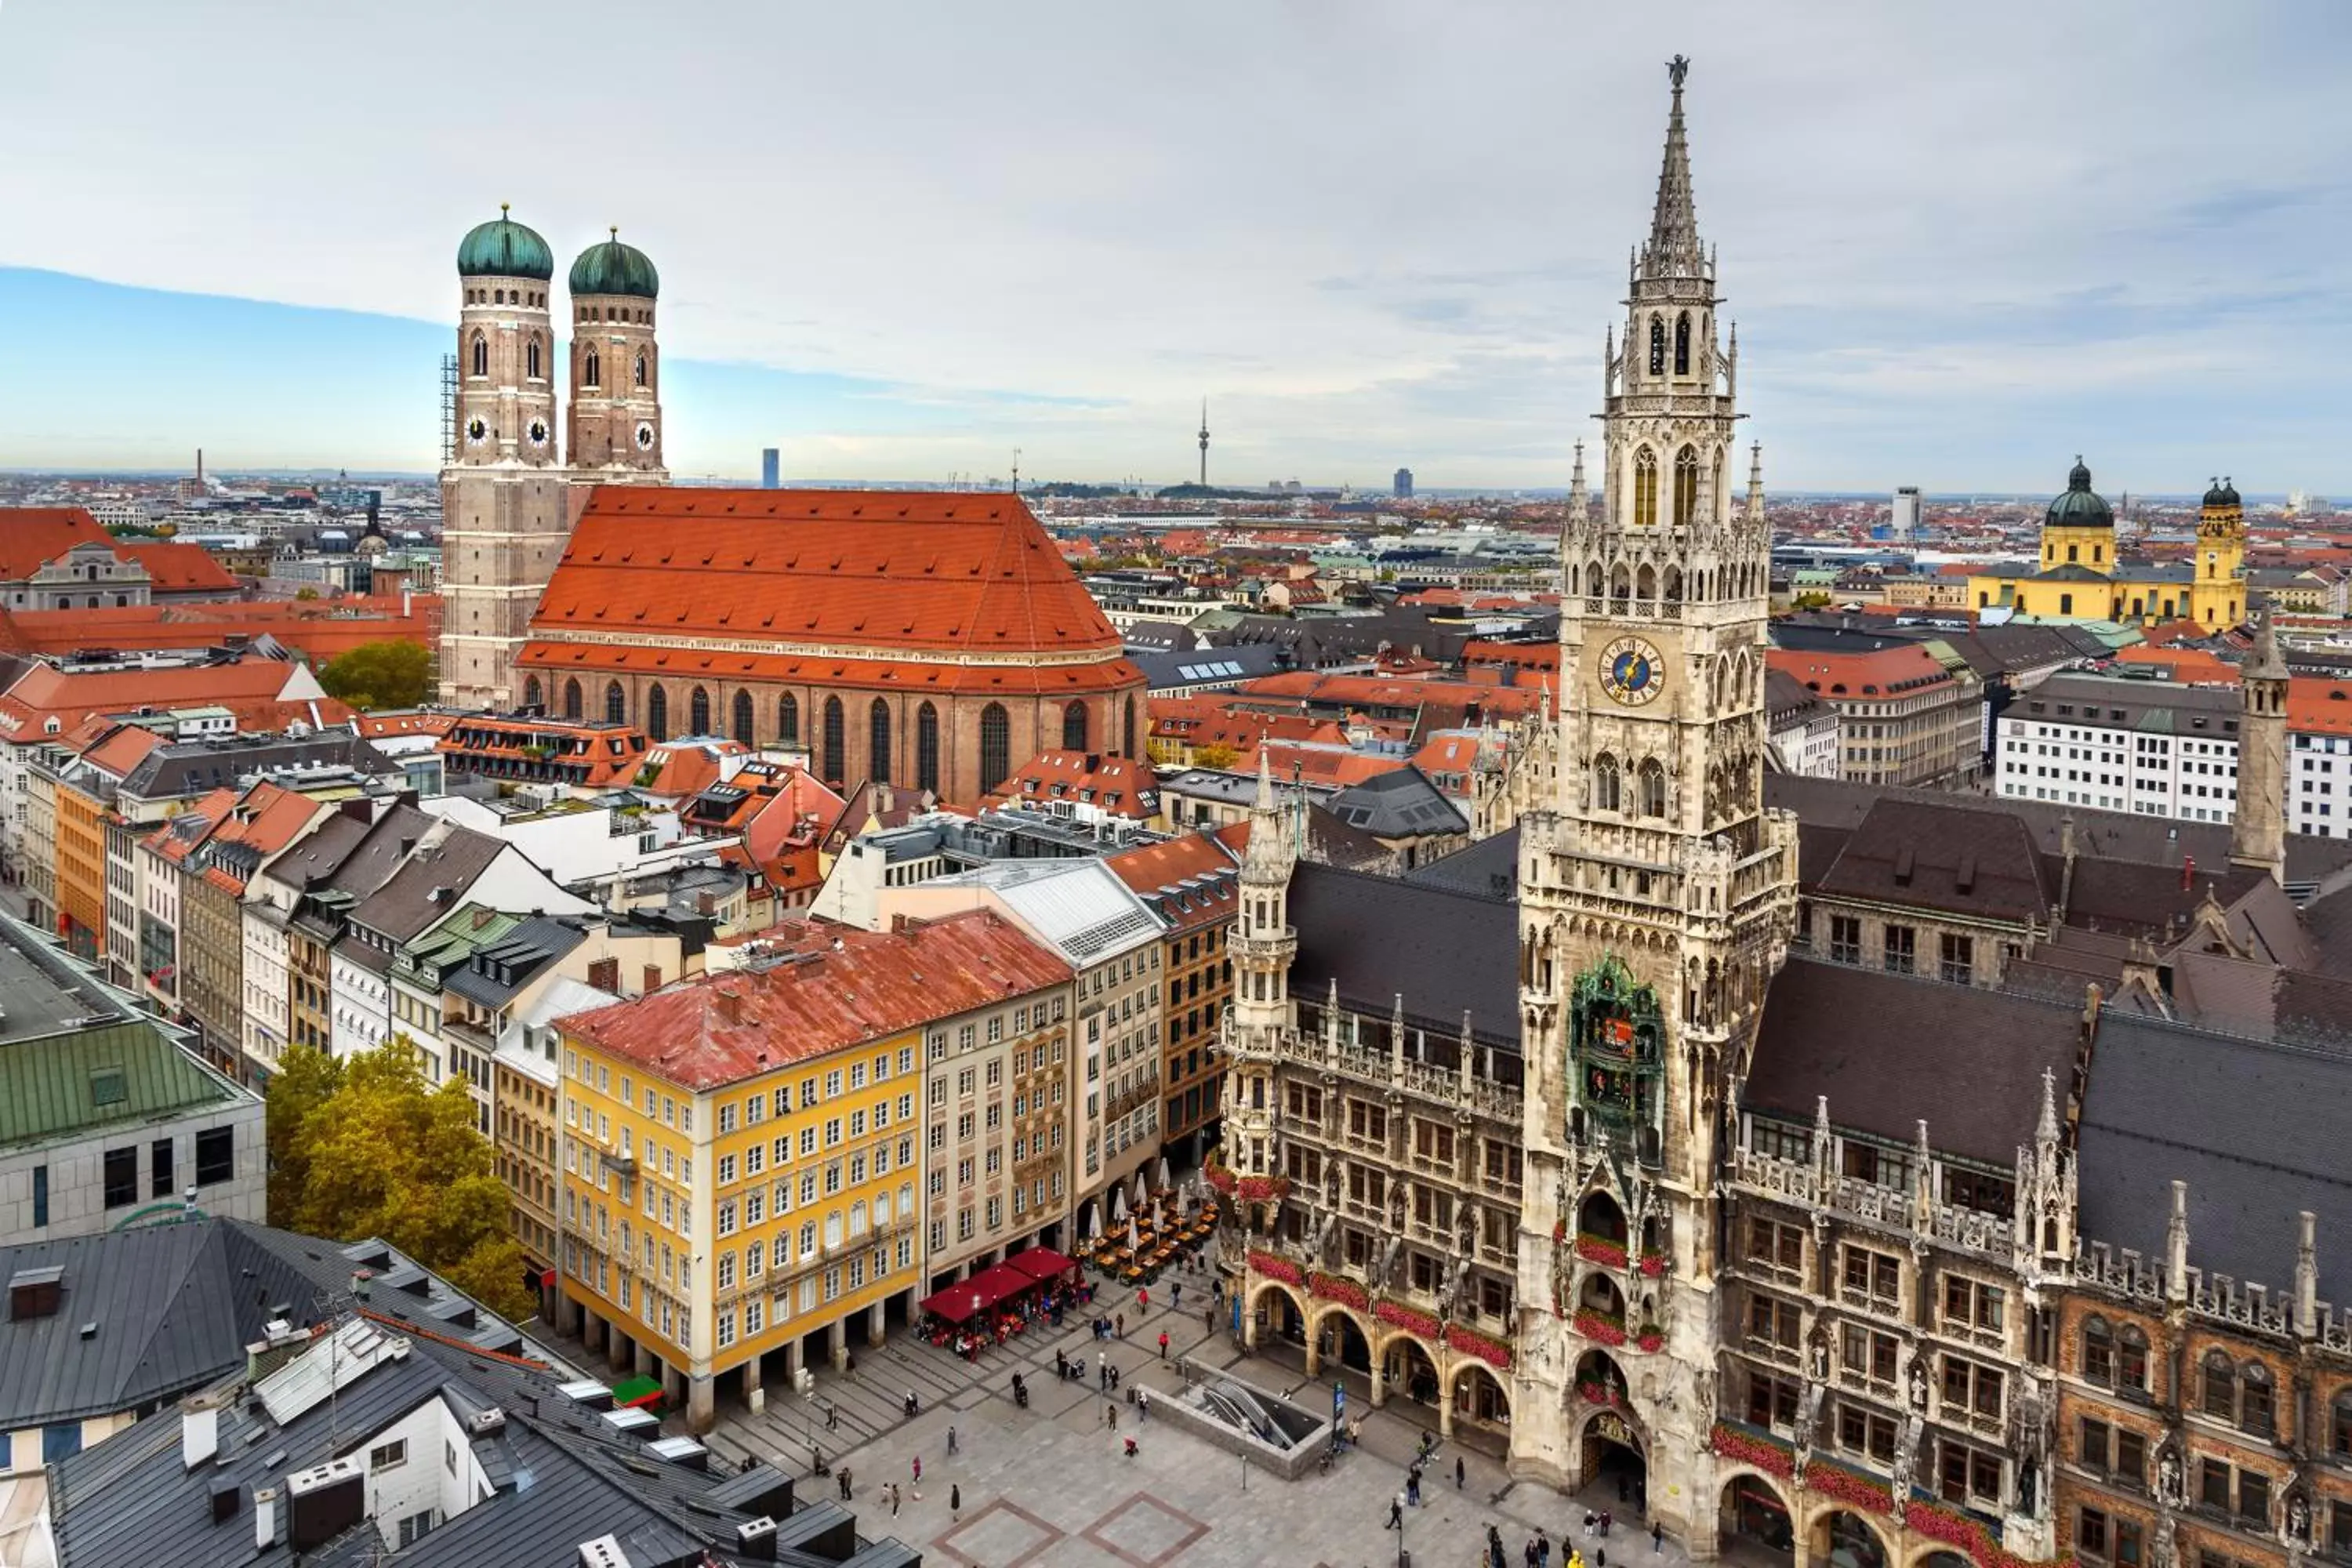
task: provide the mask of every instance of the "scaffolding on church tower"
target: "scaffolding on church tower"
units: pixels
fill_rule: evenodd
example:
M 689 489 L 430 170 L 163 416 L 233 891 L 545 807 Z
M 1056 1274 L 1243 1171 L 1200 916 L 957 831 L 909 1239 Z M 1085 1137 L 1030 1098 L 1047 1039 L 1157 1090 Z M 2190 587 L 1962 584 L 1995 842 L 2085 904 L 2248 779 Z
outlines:
M 454 462 L 457 438 L 457 416 L 458 387 L 458 359 L 453 353 L 442 356 L 440 371 L 440 447 L 442 466 L 448 467 Z

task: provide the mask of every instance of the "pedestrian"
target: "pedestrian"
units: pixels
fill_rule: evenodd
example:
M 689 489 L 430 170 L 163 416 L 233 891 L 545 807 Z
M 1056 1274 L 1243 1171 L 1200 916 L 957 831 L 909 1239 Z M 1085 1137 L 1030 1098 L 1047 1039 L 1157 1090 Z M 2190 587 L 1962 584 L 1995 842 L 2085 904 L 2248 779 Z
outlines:
M 1536 1541 L 1538 1568 L 1549 1568 L 1552 1549 L 1552 1545 L 1546 1531 L 1538 1528 Z
M 1123 1340 L 1125 1336 L 1124 1313 L 1120 1312 L 1115 1315 L 1115 1330 L 1116 1337 Z
M 1401 1491 L 1392 1498 L 1391 1510 L 1385 1528 L 1401 1531 L 1406 1497 L 1404 1492 Z
M 1580 1550 L 1571 1547 L 1567 1549 L 1564 1560 L 1564 1568 L 1584 1568 L 1583 1561 Z
M 1598 1524 L 1598 1514 L 1594 1511 L 1589 1509 L 1584 1515 L 1583 1527 L 1585 1534 L 1589 1536 L 1594 1532 Z
M 1204 1328 L 1209 1331 L 1213 1332 L 1216 1325 L 1216 1309 L 1213 1304 L 1204 1309 Z
M 1182 1286 L 1181 1281 L 1171 1283 L 1171 1305 L 1176 1310 L 1181 1310 Z
M 1465 1478 L 1465 1470 L 1464 1459 L 1457 1455 L 1454 1468 L 1454 1476 L 1458 1491 L 1464 1489 Z
M 1604 1541 L 1608 1536 L 1612 1521 L 1612 1513 L 1609 1510 L 1603 1510 L 1600 1516 L 1600 1534 Z
M 1652 1531 L 1654 1546 L 1654 1554 L 1663 1553 L 1663 1523 L 1654 1520 L 1652 1526 Z
M 1106 1421 L 1108 1429 L 1113 1433 L 1117 1432 L 1117 1421 L 1116 1405 L 1106 1405 Z
M 1148 1388 L 1139 1390 L 1137 1402 L 1139 1420 L 1148 1420 L 1150 1406 Z
M 1407 1498 L 1410 1505 L 1417 1508 L 1421 1506 L 1420 1479 L 1417 1472 L 1409 1474 L 1407 1483 Z
M 1596 1549 L 1595 1568 L 1607 1568 L 1607 1555 L 1605 1546 Z
M 1106 1393 L 1109 1386 L 1109 1374 L 1106 1352 L 1097 1352 L 1097 1373 L 1099 1385 Z
M 1123 1374 L 1121 1371 L 1115 1363 L 1109 1368 L 1111 1390 L 1115 1392 L 1120 1388 Z
M 919 1452 L 911 1458 L 911 1478 L 913 1485 L 919 1487 L 922 1468 L 920 1456 Z
M 951 1425 L 947 1428 L 946 1438 L 946 1447 L 948 1454 L 951 1456 L 958 1452 L 958 1437 L 955 1426 Z
M 838 1472 L 837 1479 L 840 1499 L 845 1501 L 852 1500 L 852 1476 L 850 1468 L 845 1465 Z
M 1067 1358 L 1066 1352 L 1057 1347 L 1055 1352 L 1057 1378 L 1066 1378 L 1067 1370 Z
M 1525 1568 L 1536 1568 L 1537 1561 L 1537 1550 L 1534 1537 L 1530 1535 L 1526 1541 L 1522 1553 Z
M 1158 1342 L 1160 1360 L 1163 1363 L 1167 1361 L 1170 1345 L 1170 1335 L 1166 1330 L 1162 1330 L 1160 1334 Z
M 1139 1316 L 1149 1310 L 1149 1294 L 1148 1288 L 1139 1288 L 1138 1295 Z
M 891 1483 L 889 1489 L 891 1511 L 894 1518 L 898 1516 L 901 1507 L 902 1494 L 900 1487 L 896 1483 Z
M 951 1523 L 960 1521 L 961 1500 L 960 1492 L 960 1485 L 951 1485 L 950 1496 Z

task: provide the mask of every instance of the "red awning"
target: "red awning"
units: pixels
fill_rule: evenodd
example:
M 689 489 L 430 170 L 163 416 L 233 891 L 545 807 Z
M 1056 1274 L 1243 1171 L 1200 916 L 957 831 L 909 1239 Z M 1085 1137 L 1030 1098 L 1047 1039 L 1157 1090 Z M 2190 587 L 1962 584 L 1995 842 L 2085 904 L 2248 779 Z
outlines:
M 919 1309 L 953 1323 L 961 1323 L 981 1311 L 1036 1285 L 1037 1280 L 1008 1265 L 998 1264 L 965 1281 L 939 1291 L 919 1303 Z
M 1036 1281 L 1055 1281 L 1076 1271 L 1078 1266 L 1073 1259 L 1050 1248 L 1039 1247 L 1030 1248 L 1008 1259 L 1005 1267 L 1017 1270 Z

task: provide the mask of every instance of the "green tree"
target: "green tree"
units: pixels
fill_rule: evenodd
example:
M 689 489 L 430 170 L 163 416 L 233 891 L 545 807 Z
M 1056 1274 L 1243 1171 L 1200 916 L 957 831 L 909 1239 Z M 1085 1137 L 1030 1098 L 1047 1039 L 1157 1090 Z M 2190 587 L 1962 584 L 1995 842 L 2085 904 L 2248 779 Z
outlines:
M 1234 747 L 1217 742 L 1210 742 L 1192 749 L 1191 765 L 1205 769 L 1221 770 L 1232 768 L 1239 754 Z
M 456 1077 L 436 1087 L 425 1084 L 415 1046 L 404 1037 L 395 1037 L 374 1049 L 320 1066 L 317 1051 L 289 1051 L 269 1090 L 270 1219 L 273 1224 L 340 1241 L 380 1237 L 492 1310 L 510 1318 L 527 1317 L 535 1305 L 522 1283 L 525 1258 L 510 1229 L 509 1191 L 496 1173 L 491 1145 L 477 1131 L 476 1111 L 466 1079 Z
M 311 586 L 305 586 L 297 592 L 294 598 L 299 602 L 309 602 L 317 601 L 320 596 L 319 590 Z
M 432 654 L 422 643 L 402 639 L 385 639 L 358 646 L 329 662 L 320 671 L 320 680 L 329 694 L 364 710 L 414 707 L 425 700 L 430 689 Z

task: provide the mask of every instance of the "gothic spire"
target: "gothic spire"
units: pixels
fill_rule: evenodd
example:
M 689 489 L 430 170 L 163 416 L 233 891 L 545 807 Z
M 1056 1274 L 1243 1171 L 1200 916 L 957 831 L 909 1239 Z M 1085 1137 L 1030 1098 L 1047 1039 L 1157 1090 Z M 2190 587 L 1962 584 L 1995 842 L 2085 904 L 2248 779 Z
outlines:
M 1761 473 L 1760 441 L 1751 445 L 1751 464 L 1747 500 L 1747 521 L 1752 526 L 1762 525 L 1765 516 L 1764 489 Z
M 1672 98 L 1652 231 L 1643 257 L 1644 270 L 1651 275 L 1696 275 L 1701 269 L 1703 254 L 1697 234 L 1683 106 L 1684 82 L 1690 62 L 1679 54 L 1668 64 Z
M 2267 606 L 2257 622 L 2252 661 L 2247 667 L 2246 674 L 2256 679 L 2284 680 L 2290 675 L 2280 652 L 2273 615 Z
M 1583 462 L 1583 442 L 1575 443 L 1567 520 L 1573 525 L 1585 525 L 1589 521 L 1589 500 Z

